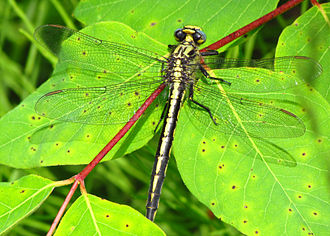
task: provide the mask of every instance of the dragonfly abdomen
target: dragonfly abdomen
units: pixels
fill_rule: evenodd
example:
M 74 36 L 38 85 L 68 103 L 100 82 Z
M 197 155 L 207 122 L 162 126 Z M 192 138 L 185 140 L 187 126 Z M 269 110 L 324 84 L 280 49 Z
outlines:
M 149 191 L 147 205 L 146 204 L 147 212 L 146 217 L 152 221 L 154 220 L 155 215 L 158 208 L 161 190 L 166 173 L 169 157 L 179 113 L 183 100 L 185 93 L 185 83 L 182 81 L 174 81 L 171 87 L 169 100 L 168 111 L 164 123 L 160 140 L 156 154 L 155 159 Z

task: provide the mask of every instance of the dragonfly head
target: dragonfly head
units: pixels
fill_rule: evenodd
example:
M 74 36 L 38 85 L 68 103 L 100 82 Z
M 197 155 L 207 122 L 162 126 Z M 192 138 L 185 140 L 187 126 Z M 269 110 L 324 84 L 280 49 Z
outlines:
M 199 45 L 204 43 L 206 40 L 206 36 L 204 32 L 202 31 L 200 27 L 188 25 L 189 26 L 185 26 L 182 28 L 177 29 L 174 34 L 175 39 L 179 42 L 193 42 Z

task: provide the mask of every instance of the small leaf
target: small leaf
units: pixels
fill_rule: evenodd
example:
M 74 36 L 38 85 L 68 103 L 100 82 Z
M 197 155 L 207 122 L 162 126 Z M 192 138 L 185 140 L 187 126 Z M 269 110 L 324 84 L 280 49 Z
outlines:
M 14 182 L 8 183 L 4 182 L 0 183 L 0 234 L 5 232 L 34 211 L 45 201 L 55 187 L 54 182 L 44 178 L 37 176 L 33 175 L 29 175 L 22 178 Z
M 165 235 L 159 227 L 143 216 L 143 215 L 132 208 L 127 206 L 118 204 L 102 199 L 90 194 L 79 197 L 75 202 L 74 202 L 63 218 L 55 234 L 56 235 L 135 235 L 148 235 L 152 236 L 157 235 Z
M 277 57 L 285 55 L 308 56 L 317 60 L 323 67 L 323 72 L 320 78 L 312 83 L 313 87 L 323 95 L 328 102 L 330 101 L 330 96 L 329 89 L 330 85 L 329 81 L 330 73 L 330 28 L 328 24 L 324 19 L 319 9 L 315 6 L 309 10 L 300 17 L 290 26 L 283 31 L 279 39 L 278 46 L 276 50 L 276 55 Z M 321 5 L 330 19 L 330 3 Z

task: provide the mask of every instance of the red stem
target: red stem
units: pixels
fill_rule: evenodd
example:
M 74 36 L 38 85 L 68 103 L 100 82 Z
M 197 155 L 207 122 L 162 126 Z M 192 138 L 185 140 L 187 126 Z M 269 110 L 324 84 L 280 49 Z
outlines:
M 167 84 L 163 83 L 152 93 L 142 105 L 125 125 L 114 137 L 97 155 L 81 172 L 74 177 L 75 181 L 59 211 L 51 226 L 50 230 L 48 231 L 47 236 L 52 235 L 58 224 L 63 214 L 79 183 L 84 184 L 84 180 L 86 177 L 92 170 L 103 158 L 114 146 L 128 131 L 135 123 L 145 111 L 163 90 Z
M 75 191 L 76 190 L 79 183 L 78 181 L 75 181 L 70 190 L 63 203 L 54 220 L 47 234 L 47 236 L 51 236 L 56 228 L 64 212 L 72 197 Z
M 84 180 L 86 177 L 92 170 L 104 157 L 114 146 L 129 130 L 156 98 L 163 90 L 167 86 L 163 83 L 154 91 L 137 111 L 126 124 L 115 136 L 97 155 L 81 172 L 74 177 L 75 181 L 52 224 L 52 225 L 47 235 L 48 236 L 52 235 L 63 214 L 65 209 L 73 195 L 79 183 L 84 184 Z M 280 14 L 288 10 L 304 0 L 291 0 L 284 4 L 279 7 L 273 11 L 229 35 L 205 48 L 200 51 L 204 52 L 208 50 L 215 50 L 227 44 L 237 38 L 256 28 L 262 24 L 267 22 L 275 17 Z M 313 5 L 318 5 L 317 0 L 311 0 Z
M 222 47 L 232 41 L 247 33 L 252 30 L 269 21 L 278 15 L 290 9 L 296 5 L 303 1 L 304 0 L 291 0 L 282 5 L 276 9 L 260 18 L 245 26 L 234 32 L 214 43 L 200 50 L 202 52 L 208 51 L 211 50 L 216 50 Z M 317 0 L 312 0 L 313 3 Z

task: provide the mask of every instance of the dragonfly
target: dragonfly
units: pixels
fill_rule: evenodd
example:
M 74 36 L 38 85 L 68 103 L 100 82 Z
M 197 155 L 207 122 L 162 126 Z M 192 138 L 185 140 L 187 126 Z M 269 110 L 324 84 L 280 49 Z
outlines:
M 285 109 L 252 98 L 244 94 L 265 93 L 276 91 L 280 91 L 312 81 L 322 73 L 322 69 L 319 63 L 312 59 L 304 56 L 293 56 L 268 59 L 255 59 L 249 60 L 222 58 L 217 51 L 200 52 L 199 48 L 206 40 L 206 36 L 200 27 L 188 25 L 174 31 L 174 36 L 178 44 L 169 46 L 169 55 L 161 55 L 146 49 L 120 43 L 99 39 L 83 33 L 58 25 L 44 25 L 36 29 L 35 34 L 36 40 L 59 58 L 62 62 L 68 65 L 67 73 L 75 74 L 77 72 L 84 74 L 92 85 L 95 80 L 103 86 L 68 88 L 52 91 L 40 97 L 35 106 L 36 112 L 42 116 L 60 121 L 80 123 L 90 125 L 107 125 L 118 124 L 127 122 L 153 91 L 161 84 L 166 84 L 166 96 L 160 96 L 157 101 L 165 105 L 159 122 L 163 121 L 161 133 L 153 167 L 148 195 L 146 217 L 153 222 L 159 205 L 160 196 L 170 155 L 175 130 L 182 105 L 186 102 L 190 119 L 200 124 L 200 129 L 210 128 L 216 132 L 244 137 L 249 136 L 257 139 L 274 138 L 287 138 L 298 137 L 304 134 L 305 127 L 301 119 L 293 113 Z M 295 163 L 289 155 L 277 156 L 277 163 L 290 166 Z M 222 77 L 211 76 L 211 71 L 224 72 L 231 68 L 238 70 L 240 77 L 237 73 L 227 74 Z

